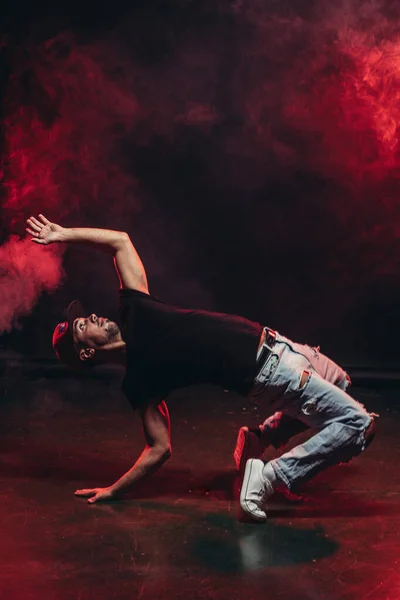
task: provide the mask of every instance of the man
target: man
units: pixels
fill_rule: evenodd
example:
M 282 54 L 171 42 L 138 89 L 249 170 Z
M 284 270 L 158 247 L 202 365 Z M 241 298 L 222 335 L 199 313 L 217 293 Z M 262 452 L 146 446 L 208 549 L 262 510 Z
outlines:
M 345 392 L 348 380 L 343 370 L 316 349 L 294 343 L 274 331 L 239 316 L 195 310 L 185 310 L 166 304 L 149 294 L 146 274 L 140 258 L 127 234 L 116 231 L 88 228 L 63 228 L 40 215 L 27 220 L 27 229 L 34 243 L 45 245 L 51 243 L 83 243 L 99 249 L 113 256 L 120 283 L 120 314 L 122 330 L 112 321 L 94 315 L 86 316 L 79 302 L 75 301 L 68 308 L 66 322 L 57 324 L 53 336 L 53 347 L 59 359 L 74 368 L 84 368 L 105 361 L 115 361 L 125 365 L 126 373 L 122 388 L 134 408 L 139 410 L 147 446 L 131 469 L 110 487 L 78 490 L 75 495 L 88 498 L 90 503 L 112 499 L 120 495 L 163 464 L 171 455 L 169 415 L 165 399 L 173 390 L 201 382 L 208 382 L 252 397 L 263 404 L 272 416 L 257 430 L 240 429 L 235 454 L 236 465 L 244 473 L 239 502 L 245 514 L 258 522 L 266 519 L 265 504 L 274 491 L 283 486 L 292 489 L 332 464 L 347 460 L 361 452 L 372 439 L 374 426 L 372 416 Z M 275 460 L 265 464 L 258 457 L 269 443 L 279 446 L 296 433 L 306 428 L 314 428 L 318 432 L 307 441 Z

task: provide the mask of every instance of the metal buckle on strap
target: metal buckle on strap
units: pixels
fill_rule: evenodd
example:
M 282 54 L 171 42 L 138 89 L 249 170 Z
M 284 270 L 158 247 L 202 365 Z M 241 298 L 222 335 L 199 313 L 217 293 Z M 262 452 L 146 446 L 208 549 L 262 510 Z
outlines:
M 268 328 L 265 328 L 266 336 L 263 346 L 266 346 L 271 351 L 276 342 L 276 332 Z
M 265 330 L 266 335 L 265 340 L 261 348 L 261 350 L 258 356 L 256 364 L 259 371 L 269 357 L 272 352 L 274 346 L 276 342 L 276 332 L 266 327 Z

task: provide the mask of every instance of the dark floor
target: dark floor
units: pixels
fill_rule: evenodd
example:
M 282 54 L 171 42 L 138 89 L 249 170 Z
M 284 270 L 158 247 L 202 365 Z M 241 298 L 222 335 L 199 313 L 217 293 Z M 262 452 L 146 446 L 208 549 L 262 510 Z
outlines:
M 23 371 L 16 366 L 3 369 L 0 409 L 0 507 L 2 515 L 0 530 L 0 599 L 21 600 L 45 598 L 53 600 L 170 599 L 313 599 L 400 600 L 400 385 L 377 384 L 373 387 L 355 387 L 352 394 L 371 411 L 380 413 L 377 437 L 367 452 L 349 465 L 331 469 L 306 486 L 307 503 L 293 506 L 280 497 L 271 502 L 268 523 L 262 526 L 238 522 L 235 495 L 235 478 L 231 456 L 238 426 L 258 423 L 258 415 L 247 401 L 208 388 L 193 389 L 176 397 L 170 404 L 174 457 L 155 475 L 122 502 L 91 506 L 73 496 L 75 488 L 108 485 L 129 468 L 143 446 L 139 421 L 117 388 L 118 376 L 103 373 L 90 380 L 69 379 L 62 370 L 34 368 Z

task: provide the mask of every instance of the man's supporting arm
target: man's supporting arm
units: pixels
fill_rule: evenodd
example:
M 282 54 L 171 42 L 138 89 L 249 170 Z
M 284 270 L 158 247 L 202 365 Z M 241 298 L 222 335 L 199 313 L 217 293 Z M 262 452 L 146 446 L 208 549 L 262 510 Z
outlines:
M 28 226 L 27 231 L 33 236 L 32 241 L 38 244 L 45 245 L 56 242 L 63 243 L 78 243 L 98 249 L 113 256 L 116 269 L 119 277 L 121 288 L 136 289 L 148 294 L 148 287 L 146 273 L 142 262 L 127 233 L 113 230 L 92 228 L 65 228 L 50 222 L 47 218 L 40 214 L 38 218 L 30 217 L 27 221 Z
M 140 480 L 153 472 L 157 469 L 169 459 L 171 455 L 170 432 L 170 421 L 168 409 L 164 401 L 158 405 L 151 404 L 141 411 L 141 416 L 143 429 L 147 444 L 141 455 L 132 468 L 111 486 L 116 495 L 123 493 Z
M 170 422 L 169 415 L 166 403 L 164 401 L 157 405 L 151 404 L 141 411 L 141 415 L 144 433 L 147 444 L 141 455 L 129 471 L 108 488 L 100 488 L 77 490 L 74 495 L 89 498 L 88 503 L 94 503 L 99 501 L 112 499 L 118 497 L 129 490 L 138 482 L 148 475 L 152 473 L 168 460 L 171 455 L 170 432 Z

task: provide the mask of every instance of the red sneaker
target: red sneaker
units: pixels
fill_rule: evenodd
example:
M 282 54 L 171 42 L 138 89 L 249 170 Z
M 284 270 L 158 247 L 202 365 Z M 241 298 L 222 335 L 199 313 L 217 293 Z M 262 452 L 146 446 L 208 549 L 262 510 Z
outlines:
M 259 458 L 264 454 L 266 447 L 262 442 L 258 435 L 247 427 L 245 426 L 239 429 L 233 456 L 236 467 L 241 475 L 243 474 L 247 460 L 251 458 Z

